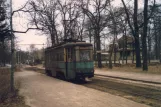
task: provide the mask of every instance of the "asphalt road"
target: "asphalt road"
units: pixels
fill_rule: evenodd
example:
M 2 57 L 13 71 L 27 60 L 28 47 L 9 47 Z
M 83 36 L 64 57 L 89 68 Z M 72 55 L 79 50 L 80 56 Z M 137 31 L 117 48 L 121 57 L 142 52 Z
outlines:
M 25 97 L 25 103 L 30 106 L 33 107 L 149 107 L 149 106 L 132 101 L 121 97 L 93 89 L 86 87 L 82 85 L 76 84 L 70 82 L 64 81 L 50 77 L 47 76 L 43 74 L 32 71 L 24 71 L 22 72 L 16 72 L 15 75 L 16 81 L 20 81 L 20 90 L 19 94 Z

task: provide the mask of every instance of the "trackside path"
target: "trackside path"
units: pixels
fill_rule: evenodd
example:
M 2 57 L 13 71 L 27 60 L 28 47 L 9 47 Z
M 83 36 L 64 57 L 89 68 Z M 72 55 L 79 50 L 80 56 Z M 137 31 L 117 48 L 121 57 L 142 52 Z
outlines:
M 60 80 L 50 77 L 47 76 L 43 74 L 38 73 L 31 71 L 25 71 L 21 72 L 16 72 L 15 75 L 16 79 L 19 79 L 21 82 L 20 91 L 20 95 L 24 96 L 26 104 L 32 107 L 150 107 L 148 106 L 143 104 L 137 103 L 133 101 L 117 96 L 107 93 L 99 91 L 76 84 Z

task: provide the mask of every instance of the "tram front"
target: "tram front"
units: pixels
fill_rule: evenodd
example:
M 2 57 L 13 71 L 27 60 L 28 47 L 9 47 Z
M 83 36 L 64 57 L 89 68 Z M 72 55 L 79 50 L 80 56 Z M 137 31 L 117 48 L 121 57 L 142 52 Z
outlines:
M 76 49 L 76 78 L 83 78 L 83 79 L 87 77 L 90 78 L 94 76 L 94 69 L 93 54 L 93 49 L 92 44 L 85 44 L 81 46 L 77 46 Z

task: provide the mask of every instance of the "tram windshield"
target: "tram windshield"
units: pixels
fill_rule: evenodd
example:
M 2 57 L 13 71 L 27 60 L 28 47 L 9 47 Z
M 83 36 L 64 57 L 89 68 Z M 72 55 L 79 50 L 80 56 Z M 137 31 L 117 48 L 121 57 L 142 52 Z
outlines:
M 91 60 L 90 55 L 90 50 L 81 50 L 80 53 L 80 61 L 87 61 Z
M 79 47 L 80 51 L 79 49 L 79 60 L 82 61 L 92 61 L 92 46 L 87 46 L 89 47 Z

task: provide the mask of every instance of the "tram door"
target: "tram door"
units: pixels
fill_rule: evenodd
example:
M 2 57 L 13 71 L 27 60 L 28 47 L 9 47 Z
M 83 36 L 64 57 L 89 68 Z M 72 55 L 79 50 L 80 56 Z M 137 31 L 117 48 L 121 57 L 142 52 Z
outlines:
M 75 77 L 75 69 L 76 67 L 75 58 L 76 60 L 75 56 L 75 52 L 74 48 L 68 47 L 70 48 L 66 48 L 66 78 L 69 79 L 74 79 Z

